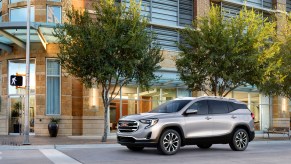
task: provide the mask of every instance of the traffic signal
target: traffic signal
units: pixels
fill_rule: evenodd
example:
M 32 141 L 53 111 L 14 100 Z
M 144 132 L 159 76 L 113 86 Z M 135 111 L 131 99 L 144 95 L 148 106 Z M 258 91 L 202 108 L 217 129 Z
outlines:
M 21 76 L 11 75 L 10 78 L 10 85 L 13 86 L 22 86 L 23 84 L 23 77 Z

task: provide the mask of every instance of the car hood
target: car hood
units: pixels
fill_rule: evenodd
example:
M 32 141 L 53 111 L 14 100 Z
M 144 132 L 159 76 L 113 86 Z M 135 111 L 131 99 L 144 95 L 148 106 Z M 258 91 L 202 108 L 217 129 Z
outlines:
M 120 119 L 121 120 L 137 120 L 144 119 L 155 118 L 159 118 L 159 119 L 161 118 L 168 117 L 174 114 L 172 113 L 139 113 L 141 114 L 137 114 L 125 116 Z

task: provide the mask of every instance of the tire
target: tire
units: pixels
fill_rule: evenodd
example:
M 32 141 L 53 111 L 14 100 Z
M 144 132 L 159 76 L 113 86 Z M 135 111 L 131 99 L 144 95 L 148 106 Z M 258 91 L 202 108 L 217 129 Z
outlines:
M 144 148 L 145 147 L 135 146 L 127 146 L 128 149 L 132 151 L 142 151 Z
M 211 144 L 198 144 L 197 146 L 201 149 L 208 149 L 213 145 Z
M 169 129 L 162 133 L 162 134 L 159 140 L 159 142 L 157 148 L 159 152 L 165 155 L 171 155 L 176 154 L 179 149 L 180 149 L 181 143 L 181 139 L 180 135 L 177 131 L 170 129 Z
M 242 129 L 236 129 L 233 134 L 233 136 L 232 136 L 230 141 L 229 144 L 232 150 L 237 151 L 243 151 L 247 148 L 249 141 L 249 136 L 246 130 Z

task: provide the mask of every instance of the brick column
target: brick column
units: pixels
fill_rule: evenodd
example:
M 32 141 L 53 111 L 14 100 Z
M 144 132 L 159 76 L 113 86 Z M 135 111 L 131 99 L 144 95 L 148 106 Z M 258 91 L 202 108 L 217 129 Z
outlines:
M 194 18 L 200 17 L 206 15 L 209 11 L 211 2 L 210 4 L 210 0 L 194 0 Z
M 276 14 L 277 22 L 276 20 L 277 26 L 277 31 L 279 34 L 283 31 L 286 25 L 287 19 L 287 17 L 285 13 L 286 11 L 286 0 L 273 0 L 273 8 L 277 11 Z M 282 35 L 278 35 L 280 36 Z

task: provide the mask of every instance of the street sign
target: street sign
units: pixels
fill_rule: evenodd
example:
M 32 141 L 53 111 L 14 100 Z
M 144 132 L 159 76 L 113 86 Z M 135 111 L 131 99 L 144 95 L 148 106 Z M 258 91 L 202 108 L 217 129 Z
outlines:
M 21 76 L 11 75 L 10 78 L 10 85 L 13 86 L 22 86 L 23 84 L 23 77 Z

